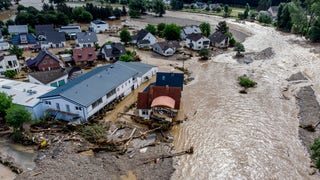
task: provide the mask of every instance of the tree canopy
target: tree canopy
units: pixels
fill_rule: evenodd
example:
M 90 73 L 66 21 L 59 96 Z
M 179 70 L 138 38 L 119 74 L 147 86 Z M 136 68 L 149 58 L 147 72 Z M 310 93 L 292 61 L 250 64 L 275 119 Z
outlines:
M 4 117 L 6 114 L 6 110 L 9 109 L 12 105 L 12 98 L 5 93 L 1 92 L 0 93 L 0 117 Z
M 138 18 L 143 14 L 146 12 L 147 8 L 147 4 L 145 0 L 130 0 L 129 5 L 129 13 L 130 17 L 134 18 Z
M 180 38 L 180 27 L 175 24 L 167 24 L 164 29 L 163 32 L 163 36 L 164 36 L 166 40 L 179 40 Z
M 202 22 L 199 26 L 200 30 L 201 30 L 203 35 L 207 37 L 211 34 L 211 28 L 210 24 L 206 22 Z
M 161 0 L 154 0 L 153 10 L 155 13 L 156 14 L 160 17 L 162 17 L 165 12 L 166 8 L 164 2 Z
M 12 106 L 6 110 L 6 117 L 5 115 L 6 123 L 10 126 L 11 126 L 16 130 L 22 129 L 21 128 L 24 122 L 27 122 L 32 120 L 31 114 L 23 107 L 16 105 L 14 105 Z
M 9 52 L 10 54 L 14 54 L 15 55 L 19 58 L 21 58 L 23 53 L 23 49 L 19 48 L 17 45 L 14 45 L 10 47 Z
M 148 24 L 145 29 L 152 34 L 155 35 L 157 34 L 157 30 L 155 26 L 150 24 Z
M 220 21 L 217 26 L 216 29 L 216 31 L 219 31 L 224 34 L 229 31 L 229 27 L 227 25 L 226 21 Z
M 131 37 L 130 33 L 127 29 L 123 29 L 120 33 L 120 41 L 126 44 L 131 41 Z
M 183 9 L 183 0 L 172 0 L 170 1 L 170 5 L 172 9 L 173 10 L 179 10 Z

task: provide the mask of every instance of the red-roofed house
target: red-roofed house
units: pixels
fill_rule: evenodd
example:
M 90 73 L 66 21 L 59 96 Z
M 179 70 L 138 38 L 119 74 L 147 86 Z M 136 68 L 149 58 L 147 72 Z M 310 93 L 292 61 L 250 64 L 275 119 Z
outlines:
M 92 63 L 97 60 L 97 58 L 94 48 L 83 48 L 79 49 L 73 49 L 73 58 L 74 60 L 76 65 L 78 65 Z
M 160 86 L 151 86 L 149 92 L 142 92 L 138 94 L 137 108 L 139 112 L 139 116 L 148 119 L 164 120 L 171 121 L 176 116 L 179 109 L 180 109 L 181 90 L 182 89 L 178 87 Z

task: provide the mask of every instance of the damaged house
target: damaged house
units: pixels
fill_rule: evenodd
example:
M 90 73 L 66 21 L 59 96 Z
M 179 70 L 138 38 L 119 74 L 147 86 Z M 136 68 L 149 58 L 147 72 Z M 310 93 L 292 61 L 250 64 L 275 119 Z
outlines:
M 171 122 L 177 114 L 180 107 L 181 92 L 183 89 L 183 83 L 184 77 L 183 73 L 174 73 L 158 72 L 157 75 L 156 82 L 147 87 L 144 92 L 140 92 L 138 95 L 137 108 L 139 116 L 145 119 L 152 119 L 160 121 L 163 120 Z
M 138 82 L 138 78 L 144 76 L 144 72 L 140 72 L 138 68 L 134 68 L 134 66 L 128 66 L 117 62 L 106 66 L 101 66 L 69 82 L 63 86 L 61 86 L 54 90 L 39 97 L 44 104 L 44 108 L 57 119 L 61 119 L 69 122 L 78 121 L 82 122 L 87 120 L 96 113 L 113 101 L 120 99 L 130 94 L 137 86 Z

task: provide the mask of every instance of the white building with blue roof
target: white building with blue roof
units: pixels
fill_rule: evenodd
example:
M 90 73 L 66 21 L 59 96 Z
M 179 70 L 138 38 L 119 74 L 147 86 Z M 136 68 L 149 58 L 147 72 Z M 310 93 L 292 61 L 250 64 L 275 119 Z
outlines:
M 49 110 L 54 115 L 60 116 L 56 119 L 62 119 L 68 121 L 72 121 L 76 119 L 86 121 L 93 115 L 108 104 L 113 101 L 124 97 L 131 93 L 136 87 L 142 83 L 142 79 L 147 76 L 149 77 L 157 73 L 157 67 L 142 63 L 128 64 L 122 62 L 118 62 L 113 64 L 99 67 L 81 76 L 54 90 L 39 97 L 43 103 L 44 108 Z

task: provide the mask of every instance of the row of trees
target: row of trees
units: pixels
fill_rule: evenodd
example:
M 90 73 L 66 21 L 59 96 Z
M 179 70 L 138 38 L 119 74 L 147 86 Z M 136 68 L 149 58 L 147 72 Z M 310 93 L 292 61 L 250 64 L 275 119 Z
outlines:
M 307 38 L 314 42 L 320 41 L 320 0 L 306 0 L 302 2 L 298 0 L 293 0 L 289 3 L 281 3 L 279 7 L 277 18 L 277 28 L 282 31 L 295 33 L 303 35 Z
M 163 1 L 161 0 L 153 0 L 152 2 L 145 0 L 130 0 L 129 5 L 129 13 L 130 17 L 134 18 L 138 18 L 142 15 L 146 13 L 148 11 L 153 12 L 160 17 L 162 17 L 165 13 L 166 7 Z
M 18 13 L 15 20 L 15 24 L 27 24 L 33 27 L 38 24 L 47 24 L 62 25 L 66 25 L 74 21 L 87 23 L 94 19 L 105 19 L 109 17 L 114 15 L 118 18 L 123 15 L 127 14 L 125 7 L 121 10 L 118 8 L 113 9 L 111 6 L 107 5 L 108 6 L 99 7 L 95 6 L 91 3 L 86 4 L 86 6 L 82 7 L 77 7 L 73 8 L 66 5 L 67 4 L 61 3 L 63 4 L 57 4 L 55 9 L 53 5 L 45 4 L 43 5 L 43 9 L 41 12 L 33 7 L 25 7 L 21 5 L 18 6 Z

